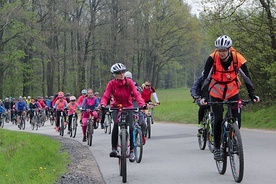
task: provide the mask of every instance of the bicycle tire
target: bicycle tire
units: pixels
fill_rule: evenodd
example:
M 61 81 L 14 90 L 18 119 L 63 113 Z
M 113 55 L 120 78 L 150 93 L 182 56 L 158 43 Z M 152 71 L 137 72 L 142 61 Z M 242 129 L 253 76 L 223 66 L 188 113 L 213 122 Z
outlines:
M 220 161 L 216 161 L 217 171 L 218 169 L 219 174 L 223 174 L 221 175 L 225 174 L 227 166 L 227 154 L 226 149 L 226 145 L 224 142 L 224 146 L 223 144 L 221 151 L 222 151 L 222 160 Z M 223 140 L 225 139 L 220 139 Z
M 242 140 L 241 136 L 240 131 L 237 124 L 235 123 L 233 123 L 231 128 L 229 134 L 228 142 L 229 154 L 231 169 L 234 180 L 239 183 L 242 181 L 244 172 L 244 156 L 243 149 Z M 235 146 L 236 150 L 234 150 L 234 148 Z
M 142 159 L 143 153 L 143 140 L 142 135 L 143 137 L 141 129 L 137 128 L 139 129 L 137 129 L 134 131 L 134 135 L 135 137 L 133 138 L 134 144 L 134 149 L 135 159 L 137 163 L 140 163 Z
M 122 177 L 122 182 L 125 183 L 127 182 L 127 167 L 126 158 L 127 144 L 127 140 L 126 129 L 122 130 L 121 131 L 122 135 L 121 146 L 121 161 Z
M 21 119 L 21 125 L 23 130 L 25 130 L 25 124 L 26 126 L 25 121 L 25 120 L 22 116 Z
M 77 128 L 77 120 L 78 119 L 74 118 L 73 118 L 72 123 L 71 127 L 72 125 L 71 133 L 73 138 L 77 137 L 76 136 Z
M 3 117 L 2 116 L 0 120 L 1 126 L 2 129 L 4 126 L 5 121 Z
M 205 124 L 202 130 L 202 133 L 198 134 L 197 138 L 198 136 L 198 141 L 199 147 L 201 150 L 205 150 L 207 139 L 207 130 L 205 126 Z
M 147 129 L 146 133 L 148 138 L 151 138 L 151 125 L 152 121 L 151 117 L 147 117 L 147 126 L 146 131 Z
M 33 121 L 35 120 L 32 120 L 31 125 L 31 129 L 34 130 L 35 124 Z
M 87 133 L 87 144 L 90 146 L 92 146 L 93 132 L 94 127 L 93 126 L 93 121 L 92 123 L 91 118 L 88 123 L 87 130 L 88 130 Z
M 54 123 L 54 119 L 53 115 L 50 115 L 50 119 L 49 117 L 50 121 L 50 124 L 53 125 Z
M 60 117 L 60 127 L 59 132 L 62 137 L 64 134 L 64 121 L 63 117 Z

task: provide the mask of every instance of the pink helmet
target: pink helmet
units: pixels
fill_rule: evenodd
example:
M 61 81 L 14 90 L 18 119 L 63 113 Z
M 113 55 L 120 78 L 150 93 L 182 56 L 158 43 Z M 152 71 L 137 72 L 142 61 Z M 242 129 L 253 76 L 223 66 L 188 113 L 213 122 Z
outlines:
M 72 101 L 76 100 L 76 97 L 74 96 L 70 96 L 70 101 Z

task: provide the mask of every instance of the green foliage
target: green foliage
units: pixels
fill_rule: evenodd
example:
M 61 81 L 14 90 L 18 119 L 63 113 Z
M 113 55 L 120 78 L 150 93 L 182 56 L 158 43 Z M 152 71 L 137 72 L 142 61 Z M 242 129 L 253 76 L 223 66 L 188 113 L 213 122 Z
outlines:
M 44 136 L 26 133 L 8 131 L 8 130 L 0 129 L 0 153 L 1 151 L 0 160 L 0 183 L 20 183 L 24 184 L 37 183 L 54 183 L 58 179 L 60 175 L 66 172 L 66 166 L 68 163 L 68 154 L 60 151 L 61 145 L 55 141 L 49 138 Z
M 183 88 L 175 88 L 177 89 L 158 90 L 157 94 L 161 104 L 154 109 L 154 118 L 156 121 L 163 122 L 188 123 L 197 124 L 198 120 L 198 106 L 194 103 L 189 91 L 191 89 Z M 256 104 L 250 104 L 242 109 L 242 127 L 247 128 L 270 129 L 276 130 L 276 126 L 274 118 L 275 110 L 275 104 L 271 107 L 267 107 L 263 102 Z

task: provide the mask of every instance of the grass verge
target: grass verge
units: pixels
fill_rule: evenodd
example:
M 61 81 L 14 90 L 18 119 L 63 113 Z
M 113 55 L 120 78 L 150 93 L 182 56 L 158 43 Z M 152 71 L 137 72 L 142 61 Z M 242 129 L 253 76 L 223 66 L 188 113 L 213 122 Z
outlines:
M 184 88 L 178 88 L 176 89 L 158 90 L 157 92 L 161 105 L 154 109 L 154 118 L 156 121 L 181 123 L 196 124 L 197 120 L 198 106 L 194 103 L 190 95 L 190 89 Z M 242 119 L 242 127 L 249 128 L 256 128 L 263 129 L 276 130 L 276 125 L 273 121 L 275 110 L 275 106 L 262 108 L 256 108 L 252 109 L 253 105 L 248 105 L 243 108 Z M 258 107 L 262 107 L 261 102 L 258 105 Z
M 11 184 L 15 183 L 28 184 L 35 184 L 39 183 L 46 184 L 52 184 L 56 182 L 62 174 L 66 172 L 67 166 L 69 159 L 69 154 L 60 151 L 61 147 L 60 143 L 50 138 L 45 136 L 21 132 L 16 132 L 3 129 L 0 129 L 0 183 Z

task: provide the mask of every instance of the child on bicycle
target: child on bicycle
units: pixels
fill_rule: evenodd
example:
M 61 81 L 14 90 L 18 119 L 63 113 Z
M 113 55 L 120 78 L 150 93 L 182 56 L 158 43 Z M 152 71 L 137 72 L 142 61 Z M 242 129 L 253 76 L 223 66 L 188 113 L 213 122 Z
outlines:
M 72 118 L 74 113 L 75 113 L 76 119 L 76 120 L 78 119 L 77 110 L 79 106 L 78 105 L 76 101 L 76 97 L 74 96 L 70 96 L 70 101 L 68 105 L 68 126 L 69 124 L 68 129 L 68 134 L 70 134 L 72 130 L 71 131 L 72 123 Z
M 66 115 L 65 110 L 68 109 L 68 104 L 64 96 L 64 93 L 63 92 L 59 92 L 57 97 L 58 99 L 55 103 L 54 107 L 52 108 L 56 109 L 56 125 L 55 129 L 58 133 L 60 125 L 60 120 L 59 120 L 62 112 L 65 119 Z
M 83 142 L 86 142 L 86 133 L 88 120 L 91 114 L 94 118 L 94 123 L 93 121 L 94 129 L 98 128 L 96 122 L 100 120 L 99 119 L 98 112 L 96 111 L 96 107 L 97 109 L 99 105 L 99 101 L 97 97 L 95 97 L 92 89 L 88 89 L 87 92 L 87 97 L 85 97 L 81 106 L 82 112 L 83 110 L 82 119 L 82 126 L 83 138 Z

